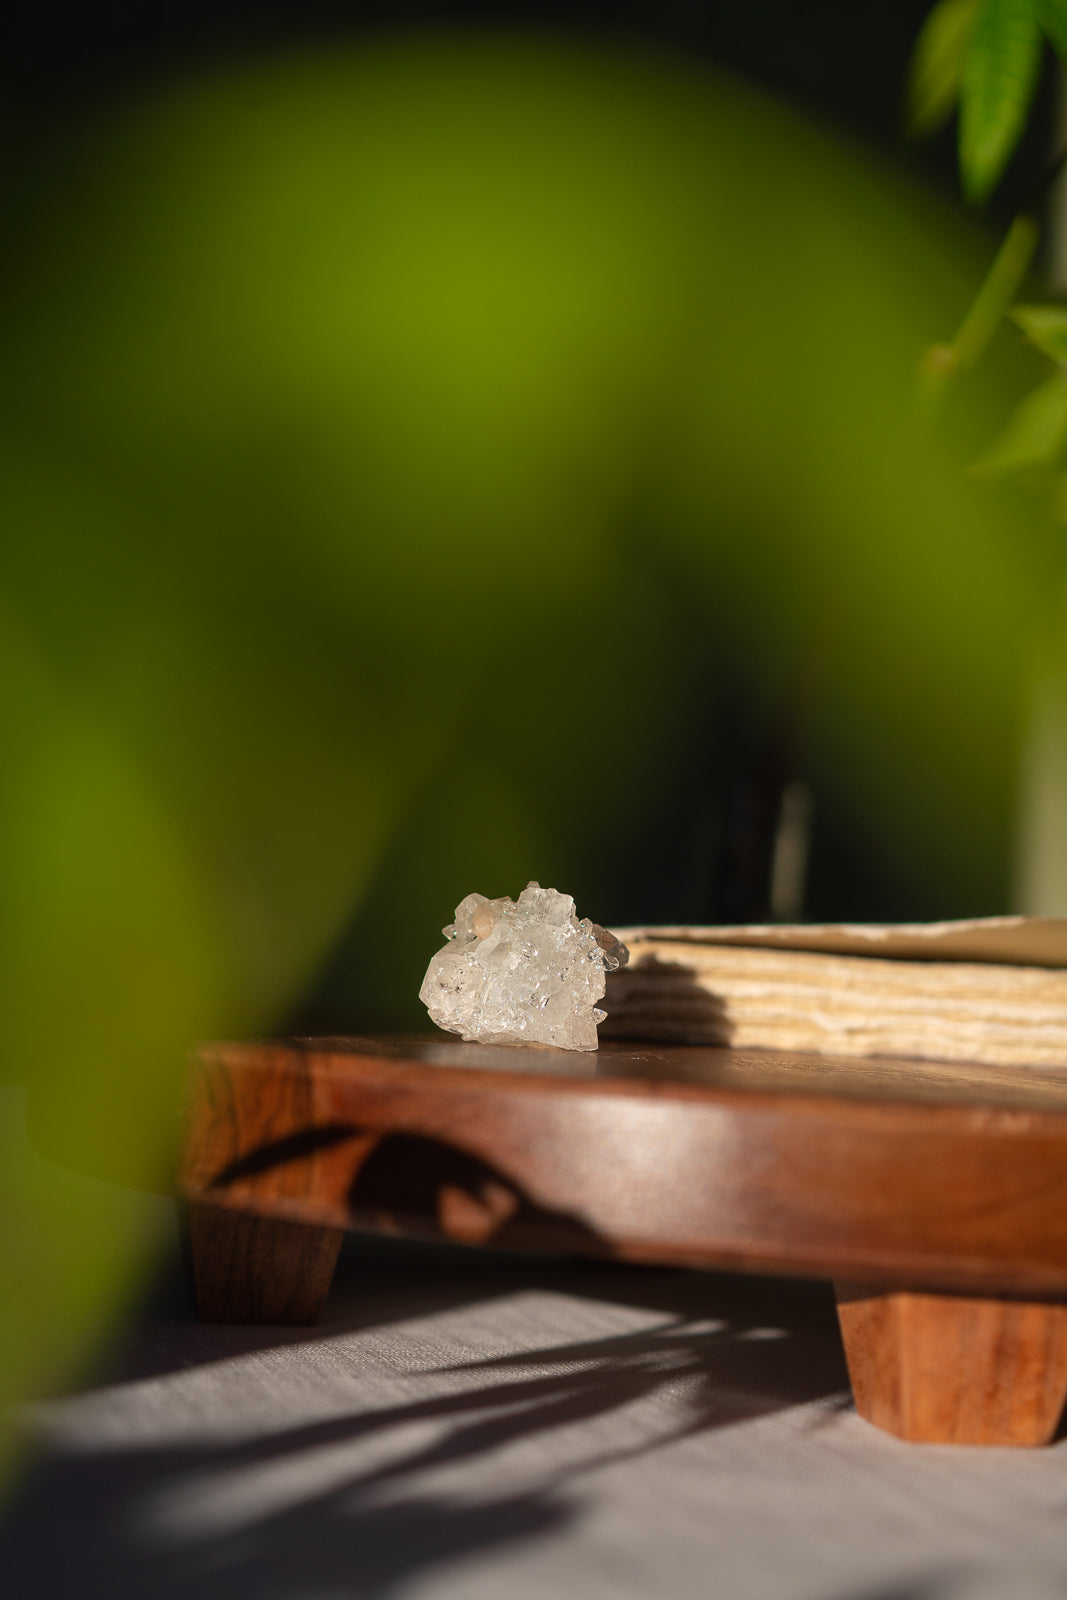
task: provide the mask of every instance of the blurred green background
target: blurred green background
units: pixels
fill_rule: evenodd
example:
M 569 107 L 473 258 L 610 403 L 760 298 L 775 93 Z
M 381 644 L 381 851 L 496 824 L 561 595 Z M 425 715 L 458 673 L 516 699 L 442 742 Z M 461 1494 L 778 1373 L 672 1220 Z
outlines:
M 580 911 L 606 923 L 766 917 L 783 794 L 802 786 L 812 818 L 803 915 L 913 919 L 998 912 L 1008 907 L 1029 652 L 1057 616 L 1056 559 L 1015 502 L 962 471 L 1031 372 L 1024 352 L 1004 346 L 934 438 L 914 418 L 915 367 L 922 349 L 953 330 L 988 262 L 991 241 L 913 180 L 686 53 L 590 35 L 409 29 L 143 71 L 55 112 L 48 138 L 15 95 L 8 120 L 0 450 L 2 1073 L 29 1088 L 29 1137 L 48 1162 L 142 1189 L 166 1184 L 186 1052 L 204 1035 L 418 1026 L 418 983 L 456 902 L 470 890 L 515 894 L 531 876 L 575 894 Z M 104 1186 L 80 1203 L 13 1158 L 0 1164 L 4 1280 L 16 1286 L 0 1331 L 0 1399 L 51 1386 L 93 1345 L 148 1249 L 137 1215 Z

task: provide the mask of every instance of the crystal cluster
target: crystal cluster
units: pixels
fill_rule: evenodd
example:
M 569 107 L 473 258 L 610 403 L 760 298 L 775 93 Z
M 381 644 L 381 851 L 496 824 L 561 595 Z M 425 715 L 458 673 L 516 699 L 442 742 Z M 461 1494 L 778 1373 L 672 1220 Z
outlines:
M 499 1044 L 536 1044 L 576 1050 L 597 1049 L 597 1024 L 607 1015 L 595 1005 L 606 991 L 605 974 L 626 963 L 628 951 L 612 934 L 575 915 L 574 898 L 530 882 L 515 901 L 507 897 L 491 899 L 473 892 L 456 908 L 455 923 L 442 930 L 448 942 L 431 960 L 419 994 L 435 1024 L 468 1040 Z

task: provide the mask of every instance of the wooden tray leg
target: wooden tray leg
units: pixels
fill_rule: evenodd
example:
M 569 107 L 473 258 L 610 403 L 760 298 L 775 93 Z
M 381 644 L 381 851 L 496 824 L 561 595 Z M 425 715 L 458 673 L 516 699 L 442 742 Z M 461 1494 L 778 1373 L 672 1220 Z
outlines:
M 284 1220 L 259 1217 L 201 1202 L 192 1202 L 188 1208 L 188 1238 L 196 1306 L 200 1319 L 210 1322 L 290 1325 L 317 1323 L 327 1297 L 344 1230 Z
M 857 1411 L 864 1419 L 909 1441 L 986 1445 L 1037 1446 L 1052 1441 L 1067 1399 L 1067 1306 L 1052 1303 L 880 1289 L 840 1283 L 836 1287 L 839 1318 Z

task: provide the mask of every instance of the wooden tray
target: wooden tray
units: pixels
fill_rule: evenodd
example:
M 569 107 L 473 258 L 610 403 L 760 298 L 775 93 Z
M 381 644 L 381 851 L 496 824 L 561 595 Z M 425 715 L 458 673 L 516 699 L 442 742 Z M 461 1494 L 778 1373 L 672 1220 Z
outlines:
M 592 1054 L 467 1045 L 438 1038 L 348 1038 L 205 1046 L 195 1062 L 182 1173 L 200 1314 L 212 1320 L 314 1321 L 326 1296 L 343 1229 L 353 1228 L 724 1269 L 832 1278 L 857 1406 L 866 1418 L 909 1439 L 1036 1445 L 1053 1438 L 1067 1395 L 1067 1069 L 1056 1072 L 611 1043 Z

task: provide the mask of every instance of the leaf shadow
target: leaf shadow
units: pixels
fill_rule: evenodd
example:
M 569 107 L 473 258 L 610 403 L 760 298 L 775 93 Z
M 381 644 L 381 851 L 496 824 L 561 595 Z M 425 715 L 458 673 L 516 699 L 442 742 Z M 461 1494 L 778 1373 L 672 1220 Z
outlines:
M 496 1355 L 421 1372 L 418 1392 L 389 1405 L 353 1410 L 234 1441 L 113 1449 L 45 1461 L 23 1488 L 0 1544 L 0 1591 L 52 1600 L 76 1592 L 86 1600 L 138 1600 L 149 1591 L 160 1600 L 290 1599 L 294 1593 L 352 1593 L 387 1600 L 416 1576 L 485 1551 L 561 1534 L 581 1517 L 587 1487 L 602 1470 L 703 1432 L 814 1401 L 829 1405 L 846 1384 L 840 1349 L 826 1320 L 826 1300 L 808 1286 L 750 1283 L 694 1273 L 621 1268 L 606 1263 L 541 1263 L 540 1285 L 658 1306 L 665 1318 L 651 1328 Z M 614 1423 L 628 1408 L 636 1408 L 620 1432 Z M 257 1330 L 268 1348 L 275 1330 Z M 526 1464 L 514 1481 L 516 1453 Z M 63 1538 L 53 1536 L 61 1510 Z

